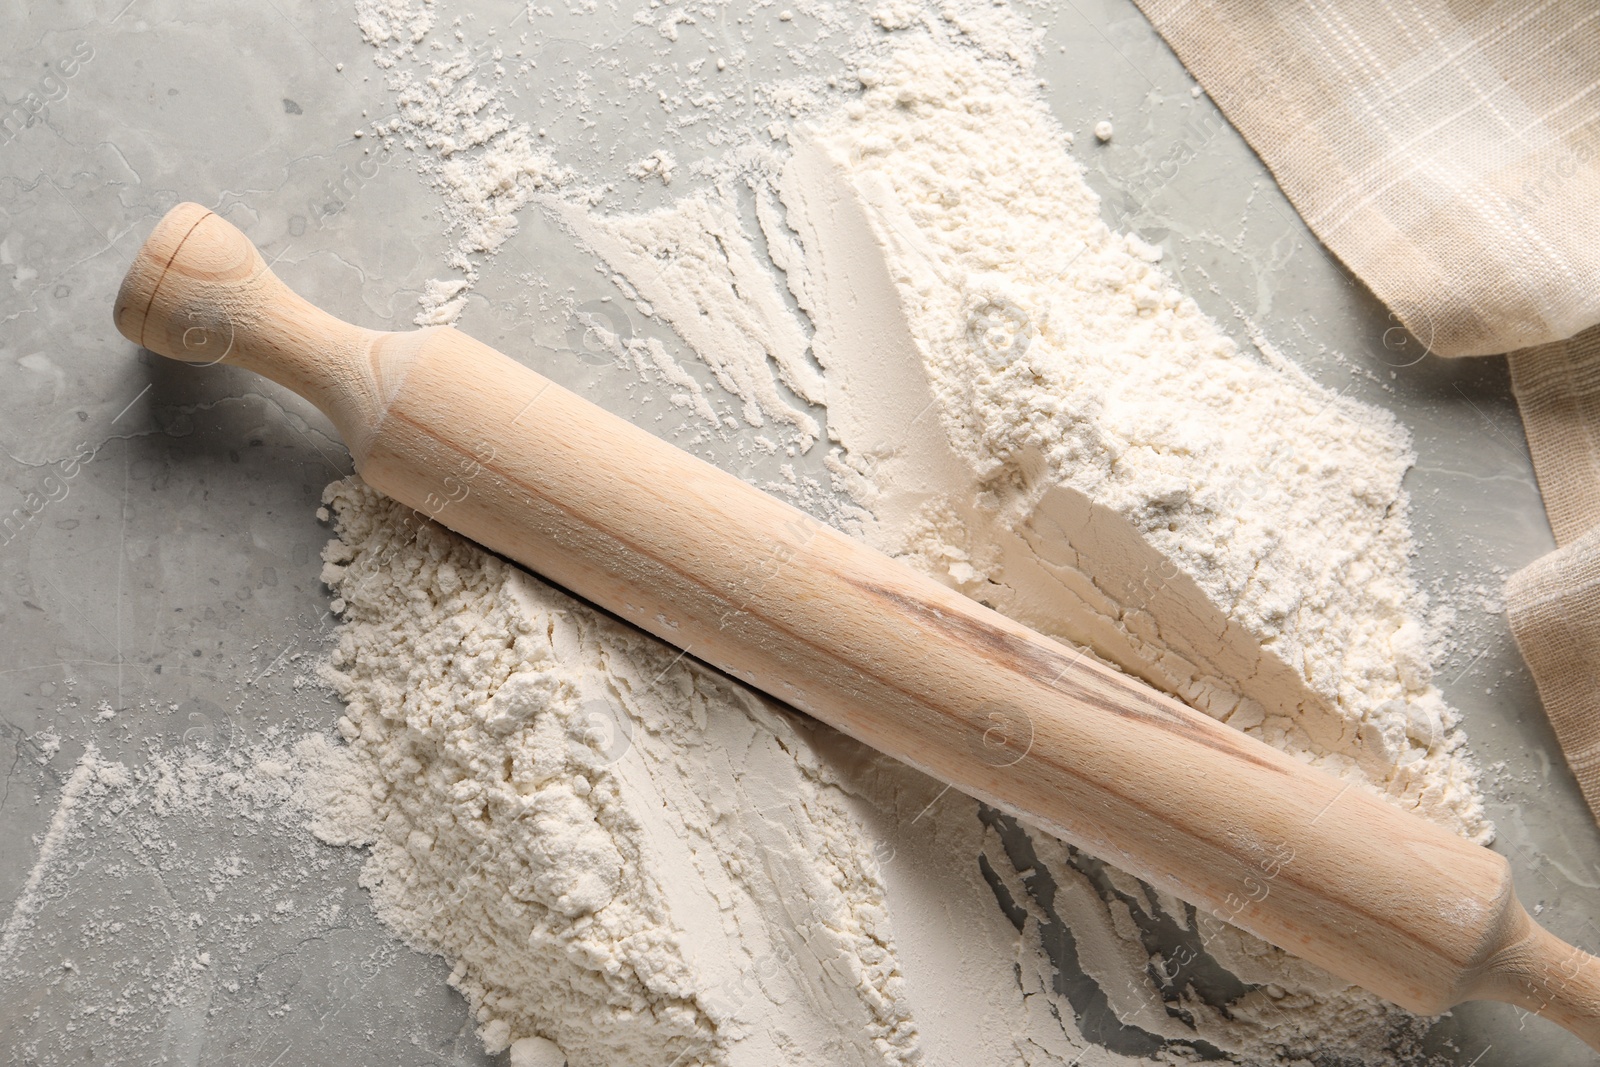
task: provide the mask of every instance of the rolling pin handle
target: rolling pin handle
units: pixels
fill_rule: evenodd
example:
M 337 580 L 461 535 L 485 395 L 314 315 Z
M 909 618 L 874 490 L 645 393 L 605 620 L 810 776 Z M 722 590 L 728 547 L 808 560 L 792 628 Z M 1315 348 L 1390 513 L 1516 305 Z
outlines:
M 1486 961 L 1477 979 L 1469 988 L 1466 999 L 1492 999 L 1510 1003 L 1564 1027 L 1600 1052 L 1600 959 L 1570 944 L 1541 927 L 1514 901 L 1515 912 L 1506 946 Z
M 197 203 L 181 203 L 166 214 L 138 252 L 118 292 L 113 314 L 116 328 L 131 341 L 158 354 L 193 365 L 230 364 L 258 373 L 296 392 L 327 414 L 358 461 L 399 384 L 405 357 L 415 346 L 416 334 L 379 333 L 346 323 L 298 296 L 273 273 L 249 238 L 231 223 Z

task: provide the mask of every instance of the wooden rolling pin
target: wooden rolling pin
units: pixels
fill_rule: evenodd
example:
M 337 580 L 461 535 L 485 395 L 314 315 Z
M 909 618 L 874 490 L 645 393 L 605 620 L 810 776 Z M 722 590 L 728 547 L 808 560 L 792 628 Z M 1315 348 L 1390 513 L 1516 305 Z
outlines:
M 1471 998 L 1504 1000 L 1550 1018 L 1600 1049 L 1600 962 L 1536 926 L 1515 897 L 1508 863 L 1496 854 L 1308 766 L 986 608 L 614 416 L 451 327 L 380 333 L 338 321 L 288 290 L 241 231 L 201 206 L 182 203 L 160 222 L 133 262 L 116 299 L 115 324 L 129 340 L 163 355 L 193 363 L 226 362 L 256 371 L 304 396 L 332 418 L 368 484 L 722 670 L 973 796 L 1034 821 L 1067 841 L 1410 1010 L 1430 1016 Z

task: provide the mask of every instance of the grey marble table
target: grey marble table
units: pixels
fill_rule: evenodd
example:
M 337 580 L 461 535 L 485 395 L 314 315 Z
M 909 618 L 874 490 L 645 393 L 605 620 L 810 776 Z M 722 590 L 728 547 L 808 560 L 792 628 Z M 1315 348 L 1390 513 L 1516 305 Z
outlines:
M 442 275 L 447 247 L 437 200 L 402 151 L 373 163 L 372 142 L 352 135 L 395 108 L 347 6 L 280 0 L 253 5 L 67 1 L 5 8 L 0 34 L 0 546 L 0 906 L 33 898 L 35 933 L 52 955 L 13 962 L 0 990 L 0 1059 L 7 1063 L 158 1062 L 266 1064 L 486 1062 L 442 962 L 396 945 L 373 920 L 355 880 L 360 856 L 221 815 L 94 831 L 53 859 L 55 896 L 28 895 L 61 793 L 87 745 L 130 764 L 183 743 L 243 744 L 288 728 L 327 727 L 339 710 L 309 679 L 332 626 L 317 555 L 329 532 L 313 516 L 323 485 L 352 467 L 326 420 L 294 396 L 228 367 L 197 371 L 140 352 L 111 328 L 111 303 L 125 265 L 160 213 L 182 198 L 205 202 L 245 229 L 295 288 L 336 314 L 372 327 L 407 328 L 426 280 Z M 1418 463 L 1410 476 L 1420 575 L 1438 603 L 1456 611 L 1455 643 L 1441 674 L 1488 772 L 1490 807 L 1523 898 L 1557 934 L 1600 948 L 1600 836 L 1577 795 L 1497 606 L 1504 575 L 1552 548 L 1502 361 L 1431 358 L 1311 236 L 1249 150 L 1204 99 L 1189 108 L 1191 79 L 1127 0 L 1028 7 L 1044 34 L 1040 69 L 1051 105 L 1080 146 L 1110 222 L 1162 245 L 1182 286 L 1223 323 L 1242 311 L 1320 382 L 1393 410 L 1415 436 Z M 597 401 L 660 432 L 677 412 L 638 396 L 632 373 L 572 350 L 567 322 L 518 303 L 531 275 L 586 302 L 616 292 L 566 236 L 531 213 L 501 256 L 487 264 L 460 326 Z M 1429 1038 L 1443 1062 L 1481 1067 L 1595 1063 L 1574 1040 L 1505 1006 L 1471 1005 Z M 601 85 L 673 47 L 657 34 L 630 34 L 627 10 L 551 14 L 536 25 L 543 78 L 572 78 L 596 45 L 622 63 L 588 70 Z M 617 107 L 586 131 L 568 108 L 541 115 L 530 92 L 525 113 L 597 172 L 652 148 L 661 134 Z M 443 22 L 509 26 L 524 12 L 516 3 L 437 0 Z M 735 433 L 712 457 L 744 476 L 774 477 L 777 466 Z M 230 905 L 261 912 L 254 932 L 213 930 L 202 917 Z M 788 44 L 757 40 L 744 45 L 779 71 Z M 1104 117 L 1117 127 L 1111 144 L 1095 147 L 1088 131 Z M 705 33 L 740 34 L 734 7 Z M 172 923 L 192 902 L 200 923 Z

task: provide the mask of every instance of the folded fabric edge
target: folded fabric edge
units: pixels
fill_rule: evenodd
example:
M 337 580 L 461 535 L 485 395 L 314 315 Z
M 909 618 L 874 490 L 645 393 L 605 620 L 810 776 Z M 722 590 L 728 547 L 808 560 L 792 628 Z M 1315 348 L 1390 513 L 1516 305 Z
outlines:
M 1521 413 L 1534 470 L 1557 545 L 1569 544 L 1600 523 L 1600 327 L 1567 340 L 1514 352 L 1508 357 L 1513 389 Z
M 1512 575 L 1507 581 L 1507 610 L 1513 635 L 1531 671 L 1559 743 L 1593 816 L 1600 822 L 1600 526 L 1565 547 L 1542 557 Z

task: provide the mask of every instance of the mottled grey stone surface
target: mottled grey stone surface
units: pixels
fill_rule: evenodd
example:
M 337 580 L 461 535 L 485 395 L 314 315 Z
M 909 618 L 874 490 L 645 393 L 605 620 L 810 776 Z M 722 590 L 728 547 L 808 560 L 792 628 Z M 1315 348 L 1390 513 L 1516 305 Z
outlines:
M 402 151 L 380 164 L 353 132 L 394 109 L 346 4 L 184 5 L 171 0 L 67 1 L 0 13 L 0 395 L 0 557 L 0 916 L 23 893 L 64 782 L 87 744 L 136 765 L 154 744 L 254 740 L 276 726 L 326 727 L 339 709 L 308 677 L 332 627 L 316 556 L 328 532 L 313 516 L 322 486 L 352 465 L 322 416 L 283 390 L 230 368 L 191 369 L 141 353 L 111 328 L 111 302 L 125 266 L 159 214 L 181 198 L 202 201 L 244 228 L 290 284 L 333 313 L 368 326 L 406 328 L 425 280 L 447 275 L 437 202 Z M 1501 362 L 1414 360 L 1419 348 L 1309 234 L 1262 168 L 1128 2 L 1036 5 L 1048 99 L 1077 142 L 1110 221 L 1162 244 L 1184 287 L 1243 340 L 1245 316 L 1323 383 L 1392 409 L 1415 435 L 1419 462 L 1410 479 L 1422 577 L 1441 602 L 1459 610 L 1458 641 L 1441 673 L 1486 766 L 1493 814 L 1524 899 L 1556 933 L 1598 946 L 1591 917 L 1600 913 L 1600 837 L 1578 798 L 1501 617 L 1489 610 L 1505 574 L 1552 547 Z M 56 863 L 79 866 L 85 895 L 45 900 L 34 919 L 63 960 L 39 958 L 0 1002 L 0 1059 L 8 1063 L 472 1063 L 484 1060 L 441 962 L 396 946 L 375 923 L 355 882 L 358 857 L 220 818 L 168 826 L 180 842 L 96 836 Z M 622 11 L 530 21 L 517 4 L 440 0 L 442 22 L 464 14 L 474 43 L 487 25 L 531 34 L 546 87 L 593 75 L 600 125 L 589 129 L 529 88 L 520 117 L 544 126 L 574 162 L 603 174 L 665 142 L 692 160 L 704 129 L 674 134 L 648 101 L 627 103 L 620 81 L 631 71 L 748 36 L 734 9 L 670 42 Z M 485 273 L 460 326 L 616 411 L 668 436 L 681 416 L 622 369 L 572 351 L 568 323 L 523 301 L 533 283 L 591 301 L 616 293 L 569 238 L 528 211 L 521 232 Z M 1492 1067 L 1594 1063 L 1572 1038 L 1502 1006 L 1473 1006 L 1437 1032 L 1447 1062 Z M 709 454 L 746 477 L 775 477 L 780 459 L 750 459 L 748 431 Z M 212 956 L 176 1003 L 113 991 L 156 989 L 205 951 Z M 207 915 L 259 913 L 255 933 L 171 921 L 191 903 Z M 753 80 L 784 68 L 785 41 L 748 41 Z M 305 869 L 287 911 L 274 891 L 282 871 Z M 217 882 L 213 868 L 234 856 L 249 874 Z M 1104 117 L 1117 131 L 1103 147 L 1088 132 Z M 123 922 L 116 953 L 104 947 L 108 922 Z M 790 35 L 811 33 L 801 4 Z M 629 323 L 676 344 L 658 323 Z M 800 467 L 820 472 L 819 448 Z

